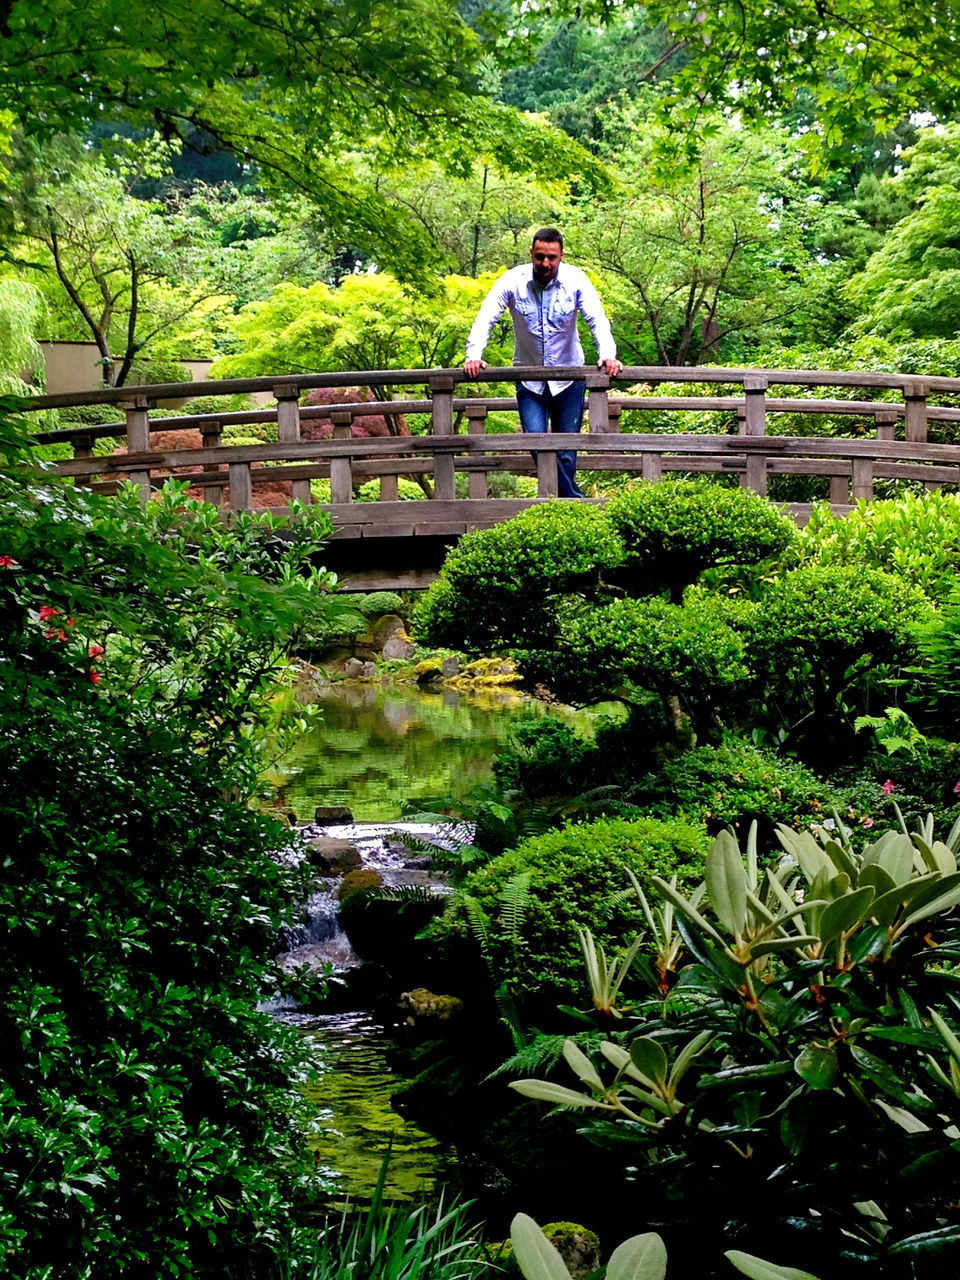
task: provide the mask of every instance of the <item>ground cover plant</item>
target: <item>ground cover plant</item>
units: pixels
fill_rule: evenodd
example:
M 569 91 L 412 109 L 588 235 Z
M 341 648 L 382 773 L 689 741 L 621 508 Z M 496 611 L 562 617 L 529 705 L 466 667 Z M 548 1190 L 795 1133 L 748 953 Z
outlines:
M 255 1005 L 271 989 L 270 960 L 277 932 L 304 891 L 301 876 L 276 857 L 290 835 L 245 803 L 257 788 L 266 730 L 279 731 L 276 683 L 286 646 L 301 623 L 329 609 L 328 577 L 307 564 L 328 531 L 325 521 L 304 520 L 289 539 L 275 520 L 253 516 L 228 531 L 205 504 L 191 504 L 175 486 L 144 507 L 132 490 L 109 500 L 22 469 L 0 475 L 0 816 L 5 834 L 0 899 L 5 961 L 0 979 L 2 1103 L 6 1156 L 0 1182 L 0 1241 L 10 1273 L 32 1280 L 56 1275 L 71 1279 L 242 1275 L 283 1248 L 300 1173 L 291 1046 Z

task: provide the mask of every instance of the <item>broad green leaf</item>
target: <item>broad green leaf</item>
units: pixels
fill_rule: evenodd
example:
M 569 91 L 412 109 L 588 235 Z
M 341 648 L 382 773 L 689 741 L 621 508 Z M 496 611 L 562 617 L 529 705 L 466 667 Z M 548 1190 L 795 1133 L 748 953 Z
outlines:
M 863 866 L 857 879 L 858 887 L 873 887 L 878 897 L 896 888 L 896 883 L 888 871 L 877 863 L 872 863 Z
M 665 899 L 681 912 L 711 938 L 722 946 L 726 946 L 726 941 L 711 923 L 702 916 L 690 900 L 686 899 L 677 891 L 674 883 L 670 883 L 654 874 L 651 879 Z
M 953 1059 L 960 1065 L 960 1040 L 939 1013 L 933 1009 L 929 1009 L 930 1018 Z
M 815 1043 L 810 1043 L 799 1053 L 794 1061 L 794 1070 L 813 1090 L 823 1091 L 832 1089 L 836 1082 L 839 1072 L 836 1049 L 835 1045 L 822 1045 Z
M 851 882 L 855 882 L 857 877 L 857 867 L 849 855 L 837 841 L 832 839 L 827 841 L 823 850 L 833 863 L 838 872 L 844 873 L 850 878 Z
M 725 1257 L 743 1274 L 754 1280 L 819 1280 L 810 1273 L 795 1268 L 776 1265 L 740 1251 L 725 1251 Z
M 891 1246 L 889 1252 L 893 1255 L 916 1255 L 930 1253 L 939 1253 L 960 1243 L 960 1226 L 953 1225 L 908 1237 Z
M 878 864 L 889 873 L 896 884 L 903 884 L 909 881 L 912 876 L 914 863 L 914 846 L 908 836 L 900 834 L 895 836 L 884 849 L 878 860 Z
M 942 878 L 938 873 L 932 872 L 926 875 L 915 877 L 912 881 L 895 887 L 879 896 L 871 906 L 870 914 L 877 922 L 885 927 L 890 927 L 901 908 L 906 906 L 926 892 L 932 885 L 941 883 Z
M 738 937 L 743 936 L 747 921 L 747 880 L 740 850 L 736 840 L 729 832 L 724 831 L 717 836 L 706 858 L 705 877 L 710 903 L 721 924 L 732 934 Z
M 882 1099 L 876 1099 L 876 1104 L 897 1124 L 908 1133 L 916 1133 L 929 1132 L 929 1127 L 921 1120 L 906 1109 L 888 1103 Z
M 602 1093 L 604 1088 L 603 1083 L 595 1068 L 589 1059 L 572 1040 L 566 1039 L 562 1051 L 565 1060 L 571 1069 L 583 1083 Z
M 645 1081 L 653 1087 L 661 1085 L 666 1081 L 668 1070 L 667 1056 L 662 1046 L 656 1041 L 647 1037 L 635 1039 L 629 1046 L 630 1057 L 634 1065 Z
M 707 1048 L 713 1037 L 709 1031 L 702 1031 L 685 1045 L 677 1055 L 669 1073 L 669 1083 L 674 1086 L 679 1082 L 697 1056 Z
M 958 870 L 957 859 L 952 850 L 944 843 L 936 840 L 931 846 L 931 852 L 935 861 L 937 869 L 944 875 L 952 874 Z
M 819 931 L 821 941 L 825 944 L 854 928 L 859 921 L 869 914 L 869 908 L 875 896 L 874 889 L 869 886 L 852 892 L 827 906 L 820 920 Z
M 945 876 L 941 881 L 940 892 L 933 897 L 933 886 L 914 900 L 913 909 L 903 922 L 902 928 L 906 928 L 919 921 L 946 912 L 960 903 L 960 873 L 950 876 Z
M 533 1219 L 521 1213 L 515 1216 L 511 1223 L 510 1237 L 516 1259 L 525 1280 L 570 1280 L 570 1275 L 557 1249 L 546 1237 Z
M 606 1270 L 606 1280 L 665 1280 L 667 1261 L 667 1251 L 661 1238 L 656 1233 L 648 1233 L 630 1238 L 618 1246 L 611 1255 Z
M 605 1104 L 586 1095 L 550 1082 L 534 1079 L 525 1079 L 511 1082 L 509 1087 L 525 1096 L 541 1101 L 550 1102 L 560 1105 L 583 1108 L 601 1107 Z

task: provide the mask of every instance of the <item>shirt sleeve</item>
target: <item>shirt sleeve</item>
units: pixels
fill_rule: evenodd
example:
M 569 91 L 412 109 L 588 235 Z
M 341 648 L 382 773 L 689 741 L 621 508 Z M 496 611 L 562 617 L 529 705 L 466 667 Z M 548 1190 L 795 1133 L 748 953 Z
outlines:
M 584 274 L 579 285 L 580 299 L 580 309 L 589 327 L 596 346 L 598 361 L 616 358 L 616 346 L 608 319 L 598 294 L 588 277 Z
M 508 273 L 504 273 L 494 284 L 481 305 L 470 331 L 466 345 L 465 359 L 470 360 L 481 359 L 493 326 L 505 311 L 512 297 L 512 291 L 508 278 Z

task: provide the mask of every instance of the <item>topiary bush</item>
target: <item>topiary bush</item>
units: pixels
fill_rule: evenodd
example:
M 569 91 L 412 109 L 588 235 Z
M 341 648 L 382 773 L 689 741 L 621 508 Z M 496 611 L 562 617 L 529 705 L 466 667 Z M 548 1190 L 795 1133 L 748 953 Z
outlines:
M 684 821 L 605 819 L 589 824 L 572 825 L 531 838 L 468 876 L 451 903 L 444 926 L 460 934 L 469 930 L 468 898 L 496 923 L 510 898 L 505 889 L 517 875 L 529 875 L 529 891 L 515 942 L 506 930 L 493 926 L 488 934 L 491 966 L 522 998 L 529 1009 L 544 1017 L 557 1002 L 572 999 L 582 980 L 583 963 L 576 928 L 589 928 L 603 944 L 617 944 L 640 927 L 635 901 L 623 895 L 627 867 L 644 883 L 655 873 L 668 878 L 676 874 L 682 883 L 698 879 L 709 841 L 704 831 Z
M 350 604 L 365 617 L 374 618 L 389 614 L 403 614 L 404 608 L 401 597 L 397 592 L 387 591 L 375 591 L 377 592 L 350 594 L 349 599 Z
M 781 556 L 796 543 L 799 534 L 793 521 L 764 498 L 745 488 L 727 488 L 703 480 L 668 478 L 659 482 L 630 485 L 610 501 L 607 511 L 610 522 L 623 541 L 627 556 L 618 578 L 627 583 L 632 594 L 651 594 L 668 589 L 675 604 L 681 602 L 684 588 L 695 581 L 705 569 L 721 565 L 752 565 Z
M 433 647 L 449 647 L 480 654 L 496 653 L 510 647 L 540 647 L 555 642 L 558 632 L 557 607 L 564 594 L 593 595 L 602 590 L 603 576 L 623 563 L 623 545 L 601 509 L 579 503 L 556 501 L 533 507 L 495 528 L 467 533 L 448 554 L 438 581 L 426 592 L 416 612 L 415 627 L 418 642 Z

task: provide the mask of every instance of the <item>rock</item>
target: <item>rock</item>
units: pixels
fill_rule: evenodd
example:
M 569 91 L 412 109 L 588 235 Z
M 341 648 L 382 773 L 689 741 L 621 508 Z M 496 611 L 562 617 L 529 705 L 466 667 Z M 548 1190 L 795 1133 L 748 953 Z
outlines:
M 343 673 L 346 678 L 358 678 L 363 674 L 364 662 L 357 658 L 353 657 L 346 660 L 343 666 Z
M 544 1234 L 560 1254 L 573 1280 L 579 1280 L 597 1271 L 600 1265 L 600 1244 L 598 1236 L 592 1231 L 580 1224 L 567 1222 L 558 1222 L 545 1225 L 542 1229 Z
M 337 892 L 338 900 L 342 903 L 352 896 L 362 891 L 381 887 L 383 883 L 383 878 L 379 872 L 373 869 L 361 869 L 357 868 L 349 871 L 344 875 Z
M 383 658 L 388 659 L 408 659 L 414 654 L 414 645 L 409 641 L 399 636 L 392 636 L 385 641 L 382 650 Z
M 364 678 L 375 678 L 376 674 L 376 664 L 372 661 L 365 661 L 362 668 L 361 675 Z
M 458 657 L 449 657 L 444 659 L 441 664 L 441 674 L 443 678 L 450 678 L 457 675 L 460 669 L 460 662 Z
M 406 1021 L 411 1024 L 418 1020 L 429 1019 L 439 1021 L 448 1021 L 463 1010 L 463 1002 L 458 997 L 434 994 L 425 988 L 416 988 L 410 991 L 402 993 L 399 999 L 400 1007 L 407 1012 Z
M 403 619 L 397 614 L 387 614 L 380 617 L 370 628 L 370 636 L 372 645 L 382 651 L 385 643 L 396 636 L 405 640 L 409 640 Z
M 342 875 L 360 867 L 362 861 L 360 853 L 353 841 L 340 838 L 322 836 L 310 840 L 307 845 L 307 861 L 326 875 Z
M 325 826 L 330 825 L 344 825 L 353 824 L 354 820 L 352 812 L 348 807 L 340 805 L 331 805 L 329 806 L 318 806 L 315 811 L 314 818 L 315 823 Z
M 442 678 L 441 662 L 437 659 L 433 658 L 422 661 L 414 667 L 414 673 L 419 684 L 428 683 Z

